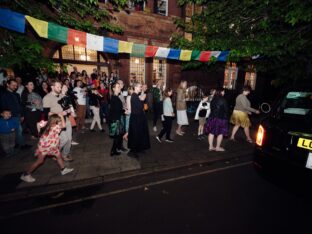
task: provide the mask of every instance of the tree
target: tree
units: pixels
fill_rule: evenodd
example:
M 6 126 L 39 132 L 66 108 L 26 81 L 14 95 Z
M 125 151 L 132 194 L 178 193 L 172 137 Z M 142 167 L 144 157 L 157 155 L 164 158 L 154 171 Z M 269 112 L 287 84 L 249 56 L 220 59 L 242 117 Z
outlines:
M 127 0 L 111 0 L 109 5 L 100 5 L 98 0 L 20 0 L 3 0 L 1 3 L 1 7 L 8 8 L 23 14 L 32 16 L 39 19 L 57 23 L 64 26 L 91 33 L 102 35 L 108 32 L 120 34 L 124 31 L 117 25 L 111 23 L 110 21 L 113 17 L 113 11 L 117 11 L 126 7 Z M 0 29 L 1 38 L 0 45 L 0 67 L 19 67 L 19 68 L 31 66 L 37 68 L 48 67 L 50 70 L 53 69 L 53 62 L 47 58 L 43 58 L 41 54 L 43 49 L 41 39 L 33 40 L 24 35 L 3 29 Z
M 208 50 L 231 50 L 229 58 L 230 61 L 243 61 L 254 64 L 258 70 L 274 73 L 280 77 L 292 77 L 307 78 L 311 77 L 311 67 L 312 43 L 310 39 L 312 36 L 312 1 L 290 0 L 221 0 L 217 1 L 209 0 L 179 0 L 180 5 L 193 4 L 197 4 L 202 6 L 202 11 L 192 15 L 190 24 L 182 20 L 177 20 L 177 26 L 187 32 L 192 33 L 192 41 L 189 41 L 177 34 L 173 35 L 172 45 L 189 49 Z M 203 66 L 200 63 L 192 62 L 185 65 L 188 67 L 194 67 Z M 259 59 L 253 60 L 251 57 L 259 55 Z

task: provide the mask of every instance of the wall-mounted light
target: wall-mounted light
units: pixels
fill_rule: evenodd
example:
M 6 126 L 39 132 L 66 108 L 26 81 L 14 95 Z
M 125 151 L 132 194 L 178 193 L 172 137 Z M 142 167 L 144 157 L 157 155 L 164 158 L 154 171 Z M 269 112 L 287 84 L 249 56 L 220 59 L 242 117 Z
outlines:
M 137 57 L 134 62 L 136 63 L 134 64 L 139 64 L 139 59 Z

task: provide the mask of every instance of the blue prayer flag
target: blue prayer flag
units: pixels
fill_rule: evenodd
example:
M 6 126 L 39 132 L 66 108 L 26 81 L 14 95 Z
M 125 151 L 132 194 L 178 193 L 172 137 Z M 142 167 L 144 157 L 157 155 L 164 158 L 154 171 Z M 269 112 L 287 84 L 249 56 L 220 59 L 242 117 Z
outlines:
M 220 55 L 218 56 L 217 61 L 223 61 L 223 62 L 227 61 L 227 58 L 229 54 L 229 51 L 221 51 Z
M 118 52 L 119 40 L 114 39 L 110 38 L 104 37 L 104 52 L 112 53 L 117 54 L 118 54 Z
M 22 33 L 26 32 L 25 31 L 25 15 L 17 13 L 7 9 L 0 8 L 0 27 L 6 28 L 12 30 Z
M 171 49 L 171 47 L 167 58 L 169 59 L 173 59 L 178 60 L 180 59 L 180 55 L 181 51 L 180 49 Z

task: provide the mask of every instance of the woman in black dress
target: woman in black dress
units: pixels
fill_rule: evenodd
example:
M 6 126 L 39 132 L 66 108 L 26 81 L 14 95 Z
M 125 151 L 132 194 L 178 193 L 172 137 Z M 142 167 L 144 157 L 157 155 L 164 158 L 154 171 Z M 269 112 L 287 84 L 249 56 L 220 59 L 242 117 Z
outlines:
M 117 83 L 113 83 L 112 88 L 113 94 L 110 101 L 109 118 L 109 135 L 114 139 L 113 144 L 111 151 L 111 156 L 120 155 L 119 151 L 122 147 L 122 139 L 124 131 L 123 132 L 123 127 L 121 124 L 121 119 L 123 112 L 124 112 L 122 103 L 118 96 L 119 96 L 121 89 L 119 84 Z
M 129 124 L 128 143 L 128 147 L 131 151 L 127 155 L 134 157 L 138 157 L 138 153 L 150 148 L 150 143 L 148 127 L 147 120 L 144 110 L 144 101 L 146 97 L 146 94 L 139 95 L 142 91 L 142 85 L 139 83 L 134 83 L 134 92 L 131 97 L 131 112 Z

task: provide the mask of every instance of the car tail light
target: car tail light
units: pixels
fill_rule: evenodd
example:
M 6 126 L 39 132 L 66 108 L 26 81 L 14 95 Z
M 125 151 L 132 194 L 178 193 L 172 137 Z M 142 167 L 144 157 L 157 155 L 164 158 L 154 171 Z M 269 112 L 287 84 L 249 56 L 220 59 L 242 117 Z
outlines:
M 256 138 L 256 143 L 258 146 L 262 146 L 265 134 L 265 131 L 262 125 L 259 125 Z

